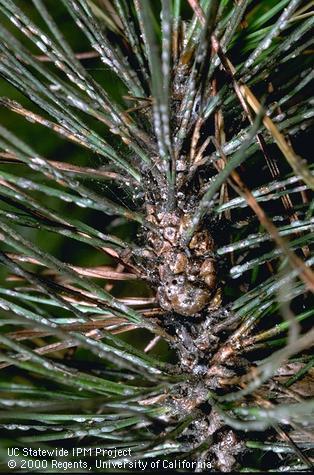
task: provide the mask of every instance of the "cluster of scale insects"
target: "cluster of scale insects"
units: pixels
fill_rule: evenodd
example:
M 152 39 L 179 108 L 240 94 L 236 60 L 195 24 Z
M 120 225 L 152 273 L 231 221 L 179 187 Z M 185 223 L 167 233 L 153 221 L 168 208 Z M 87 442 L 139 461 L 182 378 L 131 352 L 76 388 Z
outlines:
M 189 417 L 193 412 L 194 418 L 180 437 L 180 442 L 187 447 L 188 451 L 204 443 L 204 450 L 195 457 L 197 462 L 209 461 L 213 470 L 228 472 L 237 467 L 237 459 L 245 450 L 244 444 L 235 431 L 228 428 L 208 402 L 208 391 L 224 392 L 228 387 L 224 382 L 248 370 L 248 361 L 232 357 L 227 361 L 220 360 L 219 350 L 221 345 L 235 328 L 237 320 L 228 309 L 222 305 L 222 291 L 215 251 L 215 240 L 207 220 L 203 221 L 187 244 L 184 237 L 192 222 L 194 206 L 187 206 L 185 202 L 173 212 L 168 210 L 165 202 L 160 206 L 161 200 L 153 199 L 152 187 L 146 194 L 145 204 L 147 221 L 155 226 L 157 230 L 146 230 L 144 234 L 146 242 L 145 250 L 142 255 L 145 259 L 148 272 L 148 281 L 155 287 L 156 299 L 163 312 L 158 322 L 174 339 L 171 345 L 176 352 L 178 360 L 177 372 L 186 374 L 186 381 L 177 385 L 167 397 L 165 403 L 170 406 L 172 415 L 180 418 Z
M 165 404 L 170 406 L 173 417 L 185 418 L 193 412 L 194 418 L 180 437 L 180 443 L 187 447 L 188 451 L 198 446 L 203 441 L 206 446 L 202 452 L 192 459 L 200 463 L 204 461 L 209 462 L 214 470 L 229 472 L 237 466 L 237 456 L 243 453 L 245 447 L 236 432 L 227 427 L 216 412 L 208 403 L 208 391 L 224 391 L 224 380 L 235 377 L 239 369 L 243 371 L 245 364 L 232 358 L 227 362 L 213 361 L 222 343 L 234 328 L 235 319 L 226 307 L 222 306 L 221 288 L 215 253 L 215 242 L 206 220 L 194 234 L 187 245 L 182 238 L 191 224 L 193 214 L 192 206 L 188 212 L 178 208 L 174 211 L 167 211 L 166 206 L 160 207 L 155 205 L 152 200 L 146 200 L 147 221 L 156 227 L 156 231 L 151 230 L 145 231 L 146 247 L 142 255 L 145 259 L 148 272 L 148 280 L 155 288 L 157 301 L 163 311 L 158 323 L 175 339 L 170 345 L 176 352 L 178 360 L 177 372 L 187 374 L 186 381 L 178 384 L 166 398 Z

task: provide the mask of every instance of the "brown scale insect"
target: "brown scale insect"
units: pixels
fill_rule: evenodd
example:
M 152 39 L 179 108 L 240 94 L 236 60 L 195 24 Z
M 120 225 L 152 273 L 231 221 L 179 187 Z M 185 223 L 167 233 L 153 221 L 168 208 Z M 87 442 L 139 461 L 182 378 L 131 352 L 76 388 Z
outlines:
M 164 310 L 173 311 L 183 316 L 194 316 L 206 309 L 217 309 L 221 303 L 221 296 L 220 291 L 217 287 L 216 264 L 213 254 L 214 242 L 209 232 L 203 229 L 195 233 L 191 240 L 187 249 L 183 249 L 180 245 L 184 231 L 188 228 L 191 218 L 187 213 L 179 216 L 178 212 L 166 212 L 155 215 L 153 207 L 148 208 L 148 220 L 157 225 L 163 235 L 158 237 L 152 232 L 148 232 L 148 238 L 160 263 L 158 267 L 159 281 L 157 292 L 157 297 L 160 305 Z

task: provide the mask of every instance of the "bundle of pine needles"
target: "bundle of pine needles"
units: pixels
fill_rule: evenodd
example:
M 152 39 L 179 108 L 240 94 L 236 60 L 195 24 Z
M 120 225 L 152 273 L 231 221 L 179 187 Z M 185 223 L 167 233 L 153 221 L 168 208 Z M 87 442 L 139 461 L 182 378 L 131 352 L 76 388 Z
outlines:
M 310 350 L 313 343 L 311 292 L 314 288 L 311 252 L 313 224 L 311 196 L 314 179 L 307 148 L 313 121 L 311 107 L 313 2 L 297 0 L 113 0 L 30 0 L 0 0 L 0 53 L 1 95 L 0 156 L 1 320 L 0 423 L 4 436 L 0 448 L 4 470 L 15 446 L 15 466 L 24 472 L 47 468 L 37 464 L 36 449 L 68 448 L 67 467 L 105 471 L 106 467 L 95 464 L 96 449 L 128 448 L 130 453 L 120 459 L 131 472 L 138 461 L 147 461 L 147 467 L 198 470 L 310 470 L 312 465 L 313 361 Z M 81 458 L 87 466 L 72 466 L 79 448 L 91 448 Z M 53 465 L 54 452 L 47 457 L 48 470 L 58 472 L 61 467 Z M 34 448 L 22 457 L 22 447 Z

